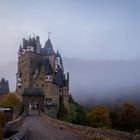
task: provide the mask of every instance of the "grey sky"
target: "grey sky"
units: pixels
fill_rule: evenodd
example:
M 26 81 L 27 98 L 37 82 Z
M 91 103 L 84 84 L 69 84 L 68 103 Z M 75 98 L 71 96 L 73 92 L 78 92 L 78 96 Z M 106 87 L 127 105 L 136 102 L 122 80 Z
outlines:
M 41 42 L 43 46 L 46 39 L 47 41 L 47 33 L 50 32 L 52 33 L 51 38 L 53 45 L 55 49 L 59 49 L 63 57 L 76 57 L 84 59 L 135 59 L 140 57 L 140 27 L 139 29 L 140 21 L 140 0 L 0 0 L 0 60 L 0 65 L 18 59 L 16 54 L 23 37 L 29 37 L 30 34 L 35 33 L 41 37 Z

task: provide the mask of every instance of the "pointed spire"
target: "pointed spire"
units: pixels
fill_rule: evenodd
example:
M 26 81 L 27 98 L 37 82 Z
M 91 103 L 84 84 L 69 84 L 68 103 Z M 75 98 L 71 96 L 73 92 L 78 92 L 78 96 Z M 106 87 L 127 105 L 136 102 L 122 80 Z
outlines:
M 45 44 L 44 49 L 45 52 L 43 52 L 47 55 L 55 55 L 55 54 L 52 44 L 50 40 L 50 39 L 49 37 Z
M 4 76 L 1 80 L 1 84 L 5 84 L 5 81 Z
M 50 39 L 51 32 L 48 32 L 48 39 Z
M 61 57 L 59 52 L 57 48 L 56 58 L 57 57 Z
M 22 47 L 20 43 L 19 52 L 22 52 Z
M 50 38 L 48 38 L 48 40 L 46 42 L 44 47 L 49 48 L 53 48 L 52 45 Z
M 31 41 L 31 35 L 29 35 L 29 41 Z

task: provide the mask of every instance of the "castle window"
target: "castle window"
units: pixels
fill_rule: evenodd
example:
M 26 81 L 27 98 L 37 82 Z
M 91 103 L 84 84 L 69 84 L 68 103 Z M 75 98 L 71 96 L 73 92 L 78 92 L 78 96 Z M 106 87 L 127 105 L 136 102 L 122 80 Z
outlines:
M 44 84 L 42 84 L 42 87 L 44 87 Z
M 36 87 L 40 86 L 38 85 L 37 83 Z

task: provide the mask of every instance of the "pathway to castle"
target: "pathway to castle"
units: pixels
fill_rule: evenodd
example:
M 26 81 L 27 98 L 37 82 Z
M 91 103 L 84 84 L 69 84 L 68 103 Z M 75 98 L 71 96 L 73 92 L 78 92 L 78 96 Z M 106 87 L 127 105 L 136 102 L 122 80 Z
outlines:
M 36 115 L 34 115 L 30 116 L 26 117 L 26 118 L 24 122 L 28 125 L 29 131 L 29 140 L 91 140 L 86 138 L 85 138 L 76 134 L 72 132 L 67 131 L 62 129 L 58 129 L 51 126 L 40 116 Z

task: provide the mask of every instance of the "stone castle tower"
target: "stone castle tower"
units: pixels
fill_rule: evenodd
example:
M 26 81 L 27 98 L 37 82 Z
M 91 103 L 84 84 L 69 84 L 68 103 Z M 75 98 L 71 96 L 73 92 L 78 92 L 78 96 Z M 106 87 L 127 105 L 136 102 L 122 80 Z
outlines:
M 68 110 L 69 110 L 69 74 L 68 72 L 65 76 L 64 72 L 64 68 L 61 56 L 59 52 L 58 51 L 55 53 L 49 37 L 43 48 L 41 47 L 40 40 L 39 36 L 35 36 L 37 37 L 31 37 L 27 40 L 23 38 L 23 43 L 20 47 L 18 53 L 18 60 L 17 81 L 17 85 L 16 89 L 18 94 L 21 97 L 22 101 L 23 94 L 25 89 L 30 88 L 34 88 L 34 90 L 39 88 L 43 90 L 44 96 L 44 102 L 43 102 L 45 109 L 48 107 L 48 111 L 51 107 L 51 106 L 55 107 L 57 111 L 59 110 L 60 106 L 60 104 L 63 104 L 64 108 Z M 31 102 L 33 102 L 33 98 L 32 100 Z M 27 103 L 29 106 L 29 102 Z
M 1 95 L 5 94 L 9 92 L 9 82 L 3 78 L 0 80 L 0 95 Z

